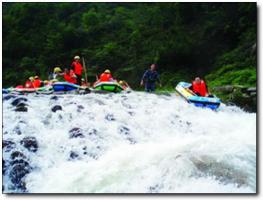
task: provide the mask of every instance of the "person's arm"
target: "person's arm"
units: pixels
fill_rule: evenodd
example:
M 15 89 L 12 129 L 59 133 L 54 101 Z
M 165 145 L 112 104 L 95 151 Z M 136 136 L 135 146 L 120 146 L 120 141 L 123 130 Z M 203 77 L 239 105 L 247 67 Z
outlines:
M 143 85 L 144 83 L 144 81 L 148 75 L 148 70 L 146 70 L 141 79 L 141 83 L 139 84 Z

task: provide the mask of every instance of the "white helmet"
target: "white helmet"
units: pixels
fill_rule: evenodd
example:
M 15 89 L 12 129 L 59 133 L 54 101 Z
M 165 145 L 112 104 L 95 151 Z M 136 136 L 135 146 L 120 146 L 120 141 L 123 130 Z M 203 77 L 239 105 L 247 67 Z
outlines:
M 75 56 L 74 59 L 74 60 L 78 60 L 76 59 L 80 60 L 80 57 L 79 56 Z

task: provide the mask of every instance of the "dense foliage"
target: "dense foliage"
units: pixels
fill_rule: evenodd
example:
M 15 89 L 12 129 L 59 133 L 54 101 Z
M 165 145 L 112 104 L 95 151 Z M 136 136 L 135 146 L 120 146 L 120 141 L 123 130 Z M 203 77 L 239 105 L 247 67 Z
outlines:
M 68 67 L 72 61 L 73 56 L 78 55 L 85 56 L 89 77 L 101 72 L 106 68 L 110 68 L 116 78 L 127 80 L 134 87 L 138 87 L 141 76 L 145 69 L 152 63 L 157 63 L 163 85 L 167 88 L 174 86 L 175 82 L 182 80 L 190 81 L 196 74 L 207 78 L 211 85 L 226 84 L 237 84 L 256 85 L 256 52 L 257 24 L 257 10 L 256 3 L 3 3 L 3 86 L 22 84 L 27 77 L 37 74 L 45 79 L 55 66 Z

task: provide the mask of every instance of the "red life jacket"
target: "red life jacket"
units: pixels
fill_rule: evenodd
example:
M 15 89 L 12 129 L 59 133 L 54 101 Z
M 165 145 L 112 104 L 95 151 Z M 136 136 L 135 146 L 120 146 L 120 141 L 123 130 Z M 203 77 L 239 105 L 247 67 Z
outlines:
M 82 74 L 82 70 L 83 68 L 80 62 L 78 62 L 74 61 L 71 66 L 73 67 L 75 75 L 76 74 L 77 75 L 81 75 Z
M 65 81 L 71 83 L 76 84 L 77 82 L 76 77 L 75 79 L 74 74 L 73 69 L 72 71 L 71 69 L 69 74 L 64 73 L 64 77 Z
M 23 85 L 19 85 L 15 87 L 17 88 L 15 89 L 20 89 L 25 87 Z
M 204 81 L 202 79 L 200 83 L 201 84 L 197 84 L 194 80 L 192 83 L 193 92 L 195 93 L 199 93 L 201 97 L 202 96 L 206 96 L 207 92 L 208 93 L 206 85 Z
M 112 78 L 111 74 L 107 73 L 102 73 L 100 76 L 100 80 L 98 81 L 103 82 L 107 82 L 111 80 Z
M 27 80 L 25 84 L 25 88 L 34 88 L 34 87 L 33 83 L 29 80 Z
M 39 88 L 41 85 L 41 81 L 39 79 L 35 79 L 33 83 L 33 85 L 35 88 Z

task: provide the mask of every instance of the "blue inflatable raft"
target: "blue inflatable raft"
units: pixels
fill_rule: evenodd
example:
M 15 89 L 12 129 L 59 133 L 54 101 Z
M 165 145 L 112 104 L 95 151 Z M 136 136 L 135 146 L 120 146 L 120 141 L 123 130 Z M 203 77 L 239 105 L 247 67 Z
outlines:
M 175 89 L 180 95 L 190 103 L 193 104 L 198 107 L 211 108 L 209 109 L 215 110 L 219 107 L 221 102 L 220 99 L 214 96 L 212 97 L 204 97 L 196 95 L 193 91 L 188 88 L 190 88 L 192 84 L 191 83 L 183 82 L 179 82 Z
M 59 91 L 70 91 L 75 90 L 80 88 L 80 86 L 78 85 L 67 82 L 57 82 L 52 85 L 54 91 L 58 92 Z

